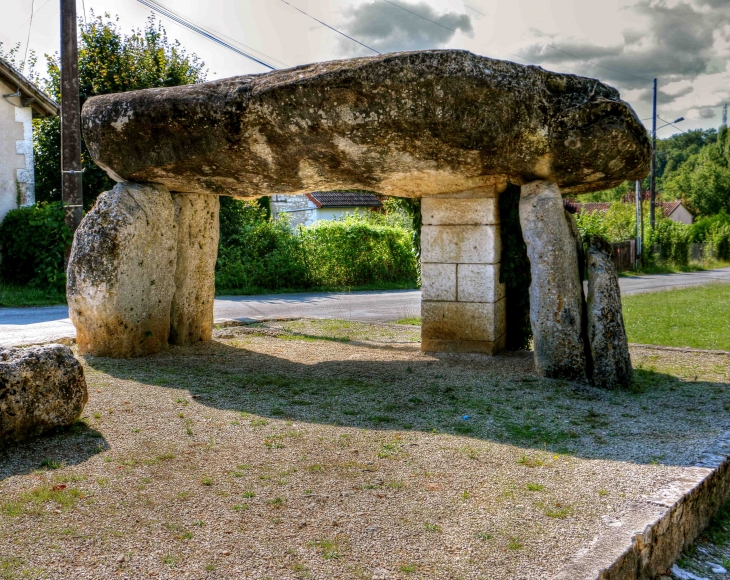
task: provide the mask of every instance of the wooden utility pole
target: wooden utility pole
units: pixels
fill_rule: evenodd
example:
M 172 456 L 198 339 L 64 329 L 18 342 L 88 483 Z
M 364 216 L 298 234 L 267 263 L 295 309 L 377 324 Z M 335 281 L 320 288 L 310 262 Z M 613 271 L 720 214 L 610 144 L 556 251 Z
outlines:
M 655 78 L 653 82 L 653 104 L 652 127 L 652 145 L 651 162 L 650 185 L 650 225 L 652 229 L 655 227 L 655 209 L 656 191 L 655 187 L 656 165 L 656 139 L 657 101 L 657 79 Z
M 62 197 L 66 210 L 65 221 L 73 233 L 77 228 L 83 216 L 80 117 L 76 7 L 76 0 L 60 0 L 61 8 L 61 151 Z

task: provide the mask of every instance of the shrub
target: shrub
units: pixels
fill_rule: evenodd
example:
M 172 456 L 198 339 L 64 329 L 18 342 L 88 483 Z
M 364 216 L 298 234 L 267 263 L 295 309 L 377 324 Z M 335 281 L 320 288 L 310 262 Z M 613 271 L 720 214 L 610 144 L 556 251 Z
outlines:
M 266 219 L 266 209 L 253 202 L 242 202 L 228 198 L 222 198 L 221 215 L 221 233 L 218 258 L 216 266 L 216 287 L 226 289 L 233 289 L 251 292 L 259 290 L 278 290 L 301 287 L 307 278 L 307 271 L 303 256 L 301 240 L 291 232 L 288 222 L 284 220 L 273 221 Z
M 56 290 L 63 290 L 65 286 L 64 255 L 72 240 L 71 232 L 64 222 L 65 212 L 62 202 L 52 202 L 11 210 L 0 225 L 0 246 L 2 250 L 2 263 L 0 263 L 0 273 L 4 281 L 9 284 L 25 285 Z
M 686 266 L 689 262 L 690 226 L 672 221 L 668 219 L 659 219 L 653 229 L 649 227 L 646 243 L 646 248 L 657 248 L 658 252 L 656 256 L 660 261 L 671 262 L 680 266 Z
M 417 258 L 411 244 L 412 232 L 393 223 L 393 217 L 368 212 L 363 215 L 356 214 L 337 221 L 324 221 L 292 231 L 285 217 L 274 221 L 266 219 L 266 211 L 254 202 L 243 202 L 227 198 L 221 198 L 221 234 L 216 272 L 216 285 L 219 289 L 250 292 L 318 287 L 350 287 L 384 283 L 415 284 L 418 278 Z
M 348 287 L 379 283 L 416 282 L 418 275 L 417 262 L 412 243 L 411 234 L 403 228 L 375 223 L 370 216 L 362 216 L 355 214 L 336 221 L 321 221 L 298 230 L 298 235 L 302 242 L 307 264 L 309 283 L 314 286 Z

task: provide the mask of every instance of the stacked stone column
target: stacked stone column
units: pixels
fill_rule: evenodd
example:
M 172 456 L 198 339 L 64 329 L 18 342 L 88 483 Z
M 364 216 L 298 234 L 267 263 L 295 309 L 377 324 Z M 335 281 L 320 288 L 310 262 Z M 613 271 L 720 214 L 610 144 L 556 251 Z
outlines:
M 467 352 L 495 354 L 504 348 L 506 331 L 504 285 L 499 282 L 499 267 L 501 248 L 497 189 L 492 186 L 459 193 L 422 198 L 421 260 L 422 264 L 422 350 L 434 352 Z

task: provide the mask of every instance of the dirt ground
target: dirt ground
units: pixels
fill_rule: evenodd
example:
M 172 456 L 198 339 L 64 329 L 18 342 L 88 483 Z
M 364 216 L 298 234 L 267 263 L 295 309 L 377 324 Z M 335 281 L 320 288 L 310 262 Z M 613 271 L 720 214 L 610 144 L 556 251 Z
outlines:
M 417 327 L 337 321 L 296 320 L 217 329 L 215 341 L 134 360 L 84 358 L 90 398 L 81 421 L 70 430 L 0 451 L 0 578 L 203 578 L 300 579 L 399 578 L 520 580 L 548 578 L 632 504 L 677 477 L 730 423 L 730 356 L 632 349 L 637 382 L 630 391 L 607 392 L 534 376 L 531 353 L 508 353 L 499 357 L 421 354 Z

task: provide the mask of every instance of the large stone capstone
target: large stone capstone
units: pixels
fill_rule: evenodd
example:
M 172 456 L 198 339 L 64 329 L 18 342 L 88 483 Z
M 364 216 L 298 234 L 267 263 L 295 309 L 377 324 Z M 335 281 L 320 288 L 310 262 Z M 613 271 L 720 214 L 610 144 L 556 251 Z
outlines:
M 611 389 L 630 386 L 633 375 L 632 367 L 622 312 L 620 289 L 613 259 L 613 251 L 611 245 L 599 236 L 589 236 L 588 240 L 587 261 L 588 288 L 587 305 L 587 332 L 594 369 L 593 378 L 595 386 Z
M 496 182 L 522 184 L 541 179 L 556 183 L 565 195 L 608 188 L 629 179 L 644 178 L 651 148 L 644 126 L 616 90 L 595 80 L 483 57 L 459 50 L 428 50 L 313 64 L 259 75 L 248 75 L 194 85 L 144 90 L 93 97 L 86 102 L 81 115 L 85 141 L 95 161 L 117 180 L 162 183 L 172 192 L 221 194 L 244 198 L 281 193 L 304 193 L 319 189 L 350 188 L 366 189 L 393 196 L 419 197 L 490 187 Z
M 56 428 L 71 425 L 78 419 L 88 399 L 87 388 L 82 367 L 67 346 L 52 343 L 52 345 L 21 348 L 0 349 L 0 446 L 35 436 Z

